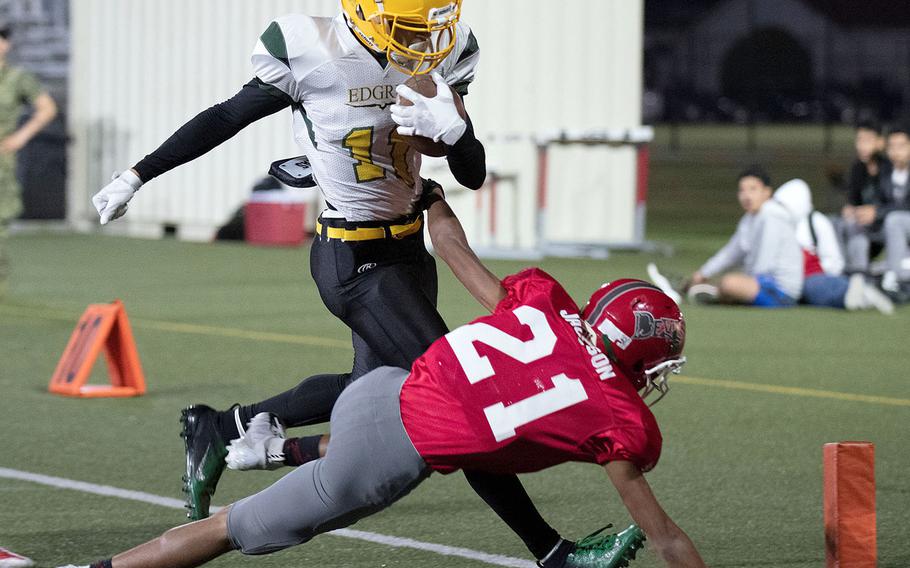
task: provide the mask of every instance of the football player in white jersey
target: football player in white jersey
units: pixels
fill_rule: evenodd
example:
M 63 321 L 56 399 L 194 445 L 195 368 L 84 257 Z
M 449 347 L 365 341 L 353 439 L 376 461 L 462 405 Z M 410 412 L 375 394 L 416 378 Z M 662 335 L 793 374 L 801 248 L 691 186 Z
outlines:
M 408 110 L 394 104 L 408 76 L 432 73 L 438 86 L 449 85 L 465 97 L 479 59 L 479 46 L 469 27 L 459 21 L 462 0 L 341 0 L 341 13 L 329 18 L 295 14 L 276 19 L 262 34 L 252 56 L 255 76 L 236 96 L 197 115 L 153 152 L 92 197 L 103 225 L 123 215 L 131 198 L 144 183 L 213 149 L 256 120 L 288 108 L 292 110 L 295 137 L 308 156 L 329 208 L 321 214 L 311 252 L 311 271 L 325 305 L 351 329 L 355 355 L 351 373 L 311 376 L 292 389 L 265 401 L 220 412 L 203 405 L 190 406 L 181 413 L 186 451 L 185 490 L 190 519 L 206 518 L 210 500 L 225 466 L 226 443 L 243 435 L 245 425 L 260 412 L 272 412 L 289 428 L 328 421 L 333 404 L 347 384 L 382 364 L 406 368 L 448 329 L 436 309 L 437 281 L 435 263 L 423 243 L 421 156 L 405 142 L 404 135 L 419 135 L 443 143 L 451 171 L 462 185 L 478 190 L 487 177 L 483 145 L 475 138 L 471 121 L 459 115 L 448 88 L 440 88 L 436 99 L 405 92 L 415 105 Z M 538 559 L 548 557 L 547 566 L 558 566 L 572 546 L 541 518 L 516 477 L 467 472 L 471 485 L 520 537 Z M 284 464 L 298 465 L 317 458 L 326 445 L 323 437 L 292 439 L 279 451 Z

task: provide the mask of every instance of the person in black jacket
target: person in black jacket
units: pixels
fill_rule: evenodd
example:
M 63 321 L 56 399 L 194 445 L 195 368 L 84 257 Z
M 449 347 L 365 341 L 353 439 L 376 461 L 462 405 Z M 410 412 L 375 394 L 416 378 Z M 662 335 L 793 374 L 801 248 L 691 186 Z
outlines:
M 870 258 L 875 256 L 882 250 L 884 243 L 881 225 L 874 223 L 874 208 L 880 180 L 884 171 L 890 169 L 890 164 L 884 153 L 885 142 L 880 125 L 870 122 L 864 122 L 857 126 L 855 139 L 856 159 L 851 167 L 846 189 L 846 205 L 842 208 L 840 226 L 844 236 L 847 261 L 846 271 L 852 273 L 864 273 L 868 271 Z

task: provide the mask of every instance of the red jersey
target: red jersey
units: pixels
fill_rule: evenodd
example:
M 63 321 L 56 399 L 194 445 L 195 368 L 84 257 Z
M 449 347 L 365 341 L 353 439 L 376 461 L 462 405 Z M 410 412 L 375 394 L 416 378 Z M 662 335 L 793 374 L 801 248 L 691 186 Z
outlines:
M 559 283 L 540 269 L 529 269 L 502 281 L 508 293 L 493 314 L 456 329 L 436 342 L 416 361 L 400 392 L 402 422 L 417 451 L 432 468 L 447 474 L 459 469 L 472 469 L 498 473 L 520 473 L 536 471 L 568 461 L 603 463 L 616 460 L 631 461 L 646 472 L 658 462 L 662 440 L 656 421 L 632 385 L 598 348 L 583 338 L 579 309 Z

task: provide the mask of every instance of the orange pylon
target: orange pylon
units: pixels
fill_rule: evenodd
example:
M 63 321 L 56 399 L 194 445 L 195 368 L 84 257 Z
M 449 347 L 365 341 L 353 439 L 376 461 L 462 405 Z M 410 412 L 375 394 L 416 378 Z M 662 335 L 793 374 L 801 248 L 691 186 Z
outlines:
M 131 328 L 122 302 L 118 300 L 110 304 L 91 304 L 81 317 L 66 347 L 49 384 L 49 392 L 64 396 L 90 398 L 139 396 L 146 392 L 145 381 Z M 102 348 L 104 348 L 109 371 L 110 385 L 86 385 L 96 360 Z
M 877 563 L 876 495 L 874 461 L 874 444 L 867 442 L 840 442 L 825 444 L 823 450 L 824 472 L 824 516 L 827 568 L 875 568 Z

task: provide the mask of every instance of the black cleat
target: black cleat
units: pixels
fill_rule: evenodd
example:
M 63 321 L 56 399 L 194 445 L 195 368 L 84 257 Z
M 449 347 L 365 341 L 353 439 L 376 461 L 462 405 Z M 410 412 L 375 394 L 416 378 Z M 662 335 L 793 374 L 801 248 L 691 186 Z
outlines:
M 182 424 L 181 436 L 185 441 L 186 472 L 183 478 L 183 489 L 186 501 L 187 517 L 192 520 L 200 520 L 208 517 L 212 497 L 222 473 L 226 466 L 225 458 L 227 454 L 227 450 L 217 426 L 219 412 L 205 405 L 193 405 L 182 410 L 180 420 Z

